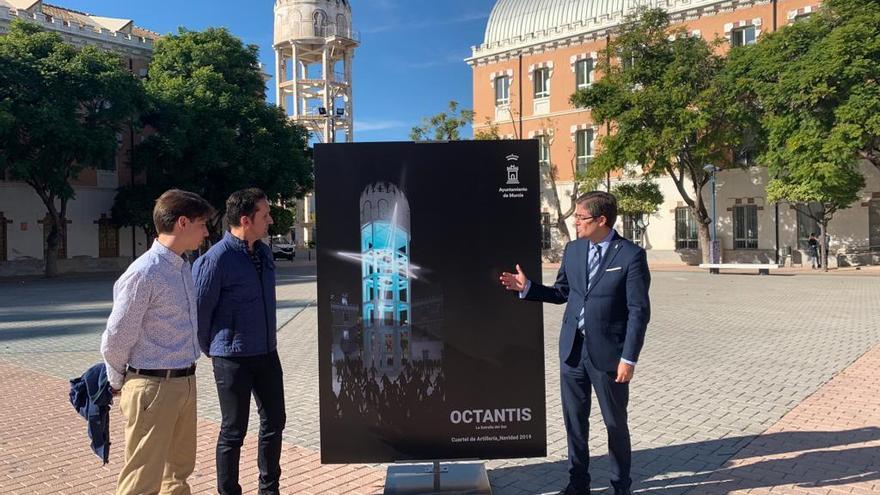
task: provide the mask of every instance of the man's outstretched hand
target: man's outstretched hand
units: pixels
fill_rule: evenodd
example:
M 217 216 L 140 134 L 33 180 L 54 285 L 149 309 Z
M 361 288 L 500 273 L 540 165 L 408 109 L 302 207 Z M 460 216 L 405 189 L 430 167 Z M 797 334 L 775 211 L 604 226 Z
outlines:
M 516 266 L 516 273 L 503 272 L 500 277 L 501 284 L 508 290 L 519 292 L 522 292 L 525 288 L 527 280 L 525 275 L 518 264 Z

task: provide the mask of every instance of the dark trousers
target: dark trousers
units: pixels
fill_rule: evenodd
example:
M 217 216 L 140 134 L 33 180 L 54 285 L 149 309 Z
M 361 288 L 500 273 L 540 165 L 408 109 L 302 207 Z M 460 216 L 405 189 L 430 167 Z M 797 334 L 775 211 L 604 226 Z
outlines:
M 279 494 L 280 460 L 282 445 L 282 432 L 286 423 L 282 370 L 277 350 L 265 355 L 244 357 L 216 357 L 212 359 L 222 417 L 221 429 L 216 449 L 216 464 L 219 495 L 239 495 L 243 492 L 239 482 L 239 470 L 240 452 L 248 427 L 250 396 L 254 395 L 260 418 L 260 425 L 258 445 L 259 494 Z
M 588 441 L 589 437 L 589 420 L 591 404 L 591 388 L 595 390 L 602 415 L 607 430 L 611 473 L 611 484 L 618 489 L 630 488 L 632 481 L 630 476 L 631 464 L 631 442 L 627 422 L 627 407 L 629 395 L 629 384 L 615 384 L 616 372 L 608 372 L 597 369 L 592 363 L 582 336 L 578 336 L 574 345 L 578 351 L 574 352 L 567 363 L 562 363 L 560 377 L 563 413 L 567 434 L 571 484 L 580 490 L 590 486 Z

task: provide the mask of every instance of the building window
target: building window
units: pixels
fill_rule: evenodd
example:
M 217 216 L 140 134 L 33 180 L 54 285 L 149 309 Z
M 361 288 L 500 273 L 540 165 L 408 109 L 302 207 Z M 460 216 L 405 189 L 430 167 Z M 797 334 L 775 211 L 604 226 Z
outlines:
M 576 89 L 583 89 L 589 86 L 592 82 L 591 76 L 593 69 L 593 61 L 591 58 L 583 59 L 575 61 Z
M 793 19 L 792 18 L 792 23 L 795 23 L 803 21 L 809 18 L 812 14 L 812 12 L 808 12 L 810 13 L 804 13 L 795 15 Z
M 540 68 L 535 70 L 533 74 L 534 88 L 534 98 L 546 98 L 550 96 L 550 68 Z
M 872 251 L 880 251 L 880 199 L 873 199 L 869 204 L 869 246 Z
M 801 203 L 796 206 L 797 216 L 798 247 L 803 250 L 807 250 L 809 237 L 811 233 L 820 236 L 819 224 L 813 217 L 821 217 L 823 210 L 822 204 L 817 202 L 807 203 Z
M 643 214 L 635 215 L 626 214 L 622 216 L 623 224 L 623 236 L 638 245 L 642 247 L 644 234 Z
M 51 230 L 51 216 L 47 213 L 43 220 L 40 222 L 43 227 L 43 236 L 44 260 L 47 259 L 48 243 L 47 243 L 50 230 Z M 60 240 L 58 248 L 58 259 L 66 259 L 67 255 L 66 251 L 67 245 L 67 236 L 66 225 L 62 224 L 59 229 L 60 231 Z
M 593 145 L 594 133 L 592 129 L 577 130 L 575 134 L 576 152 L 576 159 L 577 173 L 582 173 L 586 172 L 588 166 L 593 157 Z
M 551 249 L 552 244 L 551 231 L 552 226 L 551 222 L 550 213 L 542 212 L 541 217 L 541 250 L 547 250 Z
M 539 164 L 542 170 L 545 168 L 549 169 L 550 163 L 550 147 L 549 140 L 547 136 L 542 135 L 537 137 L 539 144 Z
M 119 240 L 118 229 L 112 220 L 103 216 L 98 222 L 99 228 L 99 258 L 119 257 Z
M 348 37 L 349 33 L 347 27 L 347 22 L 346 17 L 342 14 L 338 14 L 336 21 L 336 34 L 340 36 L 344 36 Z
M 736 205 L 733 210 L 734 249 L 758 249 L 758 243 L 757 205 Z
M 735 47 L 753 44 L 756 42 L 756 30 L 755 26 L 751 25 L 732 30 L 731 35 L 731 44 Z
M 325 29 L 324 27 L 327 23 L 327 16 L 325 12 L 321 10 L 316 10 L 313 15 L 313 25 L 314 35 L 320 37 L 325 37 Z
M 12 221 L 7 220 L 3 212 L 0 212 L 0 261 L 8 261 L 7 252 L 7 223 Z
M 697 225 L 693 213 L 689 207 L 677 207 L 675 210 L 676 234 L 676 249 L 698 249 L 698 244 Z
M 495 102 L 497 106 L 505 105 L 509 104 L 509 98 L 510 80 L 509 76 L 500 76 L 495 79 Z

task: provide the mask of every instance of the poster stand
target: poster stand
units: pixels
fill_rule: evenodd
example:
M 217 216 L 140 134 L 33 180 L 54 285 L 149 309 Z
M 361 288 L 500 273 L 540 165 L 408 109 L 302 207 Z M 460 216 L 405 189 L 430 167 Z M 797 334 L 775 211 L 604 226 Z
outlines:
M 441 465 L 441 461 L 432 461 L 432 464 L 405 464 L 389 466 L 387 471 L 384 495 L 491 495 L 492 491 L 488 478 L 484 463 L 449 463 Z

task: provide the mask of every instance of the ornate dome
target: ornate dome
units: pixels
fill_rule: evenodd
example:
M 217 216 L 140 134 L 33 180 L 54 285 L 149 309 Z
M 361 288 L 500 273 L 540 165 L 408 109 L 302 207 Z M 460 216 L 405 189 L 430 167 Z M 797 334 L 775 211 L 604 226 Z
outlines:
M 730 3 L 723 0 L 497 0 L 488 20 L 483 43 L 474 48 L 474 57 L 482 56 L 576 35 L 613 28 L 621 22 L 626 15 L 641 7 L 661 7 L 675 17 L 697 14 L 707 9 L 714 12 Z
M 629 0 L 498 0 L 490 15 L 484 39 L 484 44 L 499 43 L 519 37 L 523 38 L 548 31 L 557 31 L 562 32 L 599 21 L 635 7 L 644 2 Z

